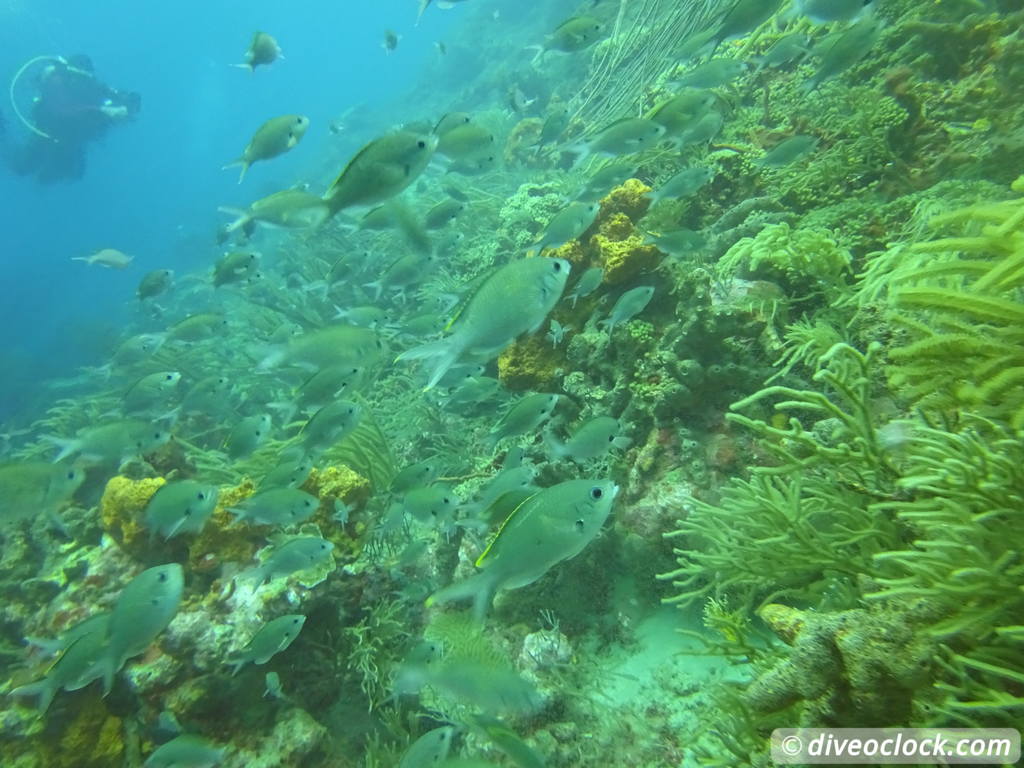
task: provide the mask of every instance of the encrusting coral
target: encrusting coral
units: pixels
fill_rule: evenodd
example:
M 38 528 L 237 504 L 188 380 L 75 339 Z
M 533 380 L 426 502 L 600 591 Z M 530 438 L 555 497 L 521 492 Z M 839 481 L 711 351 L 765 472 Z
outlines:
M 798 724 L 818 727 L 859 723 L 864 727 L 883 726 L 911 721 L 915 693 L 930 682 L 930 662 L 935 645 L 919 633 L 920 620 L 914 621 L 910 611 L 852 609 L 844 611 L 820 613 L 769 603 L 759 610 L 759 616 L 777 636 L 792 649 L 785 658 L 755 678 L 744 694 L 744 702 L 758 713 L 776 712 L 802 702 Z
M 133 551 L 145 546 L 144 542 L 150 535 L 144 526 L 143 513 L 150 499 L 167 481 L 162 477 L 134 480 L 118 474 L 107 482 L 100 504 L 100 518 L 103 530 L 127 551 Z

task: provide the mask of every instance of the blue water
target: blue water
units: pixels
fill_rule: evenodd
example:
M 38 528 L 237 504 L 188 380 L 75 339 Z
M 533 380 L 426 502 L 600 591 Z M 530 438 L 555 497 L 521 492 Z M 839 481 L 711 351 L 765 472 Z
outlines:
M 135 314 L 134 291 L 140 276 L 151 269 L 172 268 L 179 273 L 207 268 L 219 253 L 212 235 L 227 219 L 217 206 L 240 205 L 302 180 L 323 188 L 367 134 L 333 136 L 327 124 L 353 106 L 366 125 L 381 128 L 401 119 L 400 106 L 438 57 L 434 44 L 458 22 L 459 12 L 428 12 L 416 28 L 414 0 L 213 3 L 197 1 L 141 4 L 133 0 L 85 3 L 56 0 L 4 0 L 0 7 L 0 72 L 5 85 L 25 60 L 41 55 L 89 54 L 99 79 L 118 90 L 140 92 L 144 107 L 135 123 L 115 127 L 97 144 L 89 147 L 86 174 L 80 181 L 47 185 L 0 170 L 0 233 L 0 365 L 5 371 L 0 388 L 0 421 L 37 403 L 38 383 L 53 376 L 72 374 L 76 366 L 101 363 L 114 338 Z M 270 164 L 257 164 L 239 187 L 237 169 L 222 170 L 223 165 L 238 156 L 255 129 L 271 115 L 300 112 L 311 117 L 312 127 L 298 148 Z M 252 73 L 229 65 L 241 62 L 254 30 L 271 30 L 283 49 L 286 60 Z M 69 260 L 108 246 L 136 256 L 132 269 L 116 272 Z M 31 72 L 17 88 L 18 106 L 26 113 L 32 96 Z M 403 35 L 397 50 L 386 56 L 380 45 L 387 27 Z M 6 102 L 2 109 L 12 135 L 24 136 Z

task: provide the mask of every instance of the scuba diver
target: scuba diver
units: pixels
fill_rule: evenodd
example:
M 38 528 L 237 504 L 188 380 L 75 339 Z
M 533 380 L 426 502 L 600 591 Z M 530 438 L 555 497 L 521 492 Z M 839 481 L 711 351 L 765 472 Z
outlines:
M 26 142 L 18 146 L 12 145 L 0 120 L 0 140 L 7 163 L 14 172 L 20 175 L 31 175 L 44 183 L 78 179 L 84 174 L 87 144 L 103 136 L 112 125 L 134 118 L 141 109 L 141 97 L 136 93 L 123 93 L 110 88 L 95 77 L 91 60 L 82 54 L 67 58 L 42 56 L 25 63 L 12 80 L 10 90 L 12 107 L 16 116 L 31 133 Z M 19 109 L 15 99 L 15 85 L 28 68 L 38 62 L 47 62 L 36 81 L 37 94 L 33 100 L 30 117 L 26 117 Z

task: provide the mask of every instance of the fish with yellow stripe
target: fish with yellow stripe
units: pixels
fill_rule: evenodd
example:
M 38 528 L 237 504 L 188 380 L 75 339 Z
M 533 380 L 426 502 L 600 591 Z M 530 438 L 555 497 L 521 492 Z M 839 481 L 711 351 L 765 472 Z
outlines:
M 612 481 L 579 479 L 567 481 L 540 491 L 527 498 L 510 514 L 476 562 L 481 572 L 437 592 L 428 599 L 427 606 L 467 599 L 473 599 L 475 617 L 483 618 L 496 592 L 526 586 L 538 580 L 554 566 L 577 555 L 596 537 L 610 513 L 619 488 Z

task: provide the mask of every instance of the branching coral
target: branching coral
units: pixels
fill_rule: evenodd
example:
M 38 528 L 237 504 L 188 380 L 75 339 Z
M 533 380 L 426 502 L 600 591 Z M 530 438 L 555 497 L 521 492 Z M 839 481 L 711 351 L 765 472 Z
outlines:
M 1024 200 L 1019 198 L 995 203 L 980 204 L 934 217 L 930 224 L 937 229 L 953 228 L 959 232 L 953 236 L 899 247 L 897 252 L 880 255 L 871 273 L 877 283 L 885 266 L 893 267 L 887 287 L 897 311 L 891 320 L 906 329 L 908 342 L 891 350 L 891 358 L 896 364 L 891 383 L 913 402 L 934 413 L 966 409 L 1009 423 L 1015 430 L 1024 427 L 1024 301 L 1020 300 L 1024 282 Z M 1014 184 L 1015 191 L 1024 192 L 1024 176 Z M 903 257 L 904 266 L 896 267 L 896 256 Z
M 358 426 L 348 437 L 328 452 L 327 457 L 332 463 L 349 467 L 364 478 L 368 479 L 373 490 L 379 490 L 387 487 L 395 473 L 394 459 L 387 439 L 373 415 L 366 410 Z M 357 497 L 362 497 L 362 490 L 355 497 L 343 496 L 345 501 L 355 503 Z
M 1024 507 L 1024 447 L 1017 436 L 987 421 L 971 418 L 969 428 L 956 433 L 934 428 L 921 428 L 909 438 L 905 447 L 908 465 L 897 485 L 913 498 L 879 503 L 876 508 L 893 513 L 916 533 L 911 546 L 877 554 L 874 562 L 889 569 L 891 576 L 877 579 L 878 588 L 864 596 L 870 601 L 892 606 L 909 599 L 926 600 L 940 616 L 920 633 L 947 644 L 942 685 L 948 696 L 941 706 L 959 719 L 986 716 L 1011 722 L 1024 703 L 1019 687 L 1024 680 L 1024 633 L 1018 623 L 1024 612 L 1024 565 L 1021 561 L 1021 511 Z
M 707 25 L 720 11 L 720 4 L 715 0 L 700 0 L 684 4 L 670 0 L 642 0 L 636 3 L 622 2 L 608 39 L 596 47 L 595 57 L 596 61 L 589 78 L 580 88 L 576 107 L 579 117 L 592 131 L 625 114 L 637 113 L 637 101 L 644 93 L 644 86 L 651 84 L 664 68 L 664 62 L 680 42 Z
M 755 237 L 741 239 L 720 260 L 717 270 L 723 279 L 735 276 L 756 276 L 784 281 L 794 292 L 822 291 L 827 297 L 836 298 L 844 286 L 844 275 L 848 272 L 851 259 L 850 252 L 839 246 L 829 231 L 815 229 L 793 229 L 785 222 L 764 227 Z
M 850 580 L 877 571 L 872 556 L 900 542 L 898 528 L 870 508 L 871 502 L 891 495 L 896 479 L 873 413 L 871 367 L 877 348 L 863 354 L 845 344 L 837 344 L 820 360 L 824 368 L 814 377 L 825 385 L 827 393 L 771 386 L 734 405 L 734 409 L 746 409 L 764 399 L 785 398 L 775 404 L 775 410 L 808 414 L 815 422 L 809 431 L 796 415 L 783 427 L 735 413 L 727 416 L 763 437 L 763 448 L 777 461 L 774 466 L 758 467 L 752 480 L 735 479 L 723 489 L 719 504 L 695 501 L 693 510 L 668 537 L 686 542 L 675 550 L 681 567 L 658 578 L 671 581 L 681 591 L 666 602 L 688 604 L 709 594 L 733 594 L 745 601 L 761 600 L 770 592 L 796 593 L 806 599 L 822 589 L 835 574 Z
M 400 648 L 408 634 L 401 616 L 403 608 L 400 602 L 389 600 L 383 600 L 370 608 L 359 622 L 344 629 L 344 634 L 349 644 L 346 666 L 349 671 L 358 677 L 360 689 L 366 698 L 371 710 L 383 703 L 389 697 L 391 690 L 390 672 L 396 661 Z

